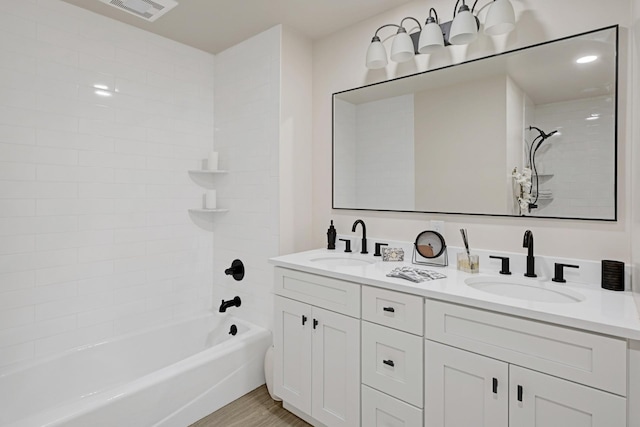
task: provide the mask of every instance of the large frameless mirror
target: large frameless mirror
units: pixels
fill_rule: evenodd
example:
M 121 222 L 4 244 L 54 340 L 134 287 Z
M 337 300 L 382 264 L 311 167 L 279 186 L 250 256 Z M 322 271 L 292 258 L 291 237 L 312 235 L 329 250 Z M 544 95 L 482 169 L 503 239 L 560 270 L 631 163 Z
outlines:
M 333 94 L 333 209 L 345 209 L 604 220 L 617 220 L 616 185 L 617 63 L 618 27 L 615 26 L 410 76 Z

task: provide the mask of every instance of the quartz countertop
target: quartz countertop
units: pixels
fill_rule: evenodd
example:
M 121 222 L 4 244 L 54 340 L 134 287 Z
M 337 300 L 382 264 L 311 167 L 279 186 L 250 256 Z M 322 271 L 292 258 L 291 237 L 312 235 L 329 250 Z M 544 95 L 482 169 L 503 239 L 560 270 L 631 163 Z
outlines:
M 409 262 L 382 262 L 381 258 L 370 255 L 351 254 L 323 249 L 319 249 L 271 258 L 269 262 L 276 266 L 311 273 L 371 286 L 408 293 L 430 298 L 561 325 L 628 339 L 640 340 L 640 318 L 631 292 L 617 292 L 605 290 L 598 285 L 588 285 L 569 282 L 557 285 L 570 292 L 580 294 L 584 299 L 578 302 L 557 303 L 533 301 L 497 295 L 476 289 L 466 284 L 465 279 L 472 277 L 515 277 L 518 281 L 527 280 L 534 282 L 549 282 L 551 278 L 545 277 L 527 279 L 515 273 L 511 276 L 501 276 L 494 271 L 485 271 L 481 269 L 479 274 L 466 273 L 458 270 L 453 266 L 444 267 L 420 265 L 416 265 Z M 388 273 L 395 268 L 407 266 L 446 274 L 446 278 L 416 283 L 404 279 L 387 277 Z M 325 257 L 351 258 L 357 260 L 366 260 L 372 263 L 355 266 L 332 266 L 312 260 Z

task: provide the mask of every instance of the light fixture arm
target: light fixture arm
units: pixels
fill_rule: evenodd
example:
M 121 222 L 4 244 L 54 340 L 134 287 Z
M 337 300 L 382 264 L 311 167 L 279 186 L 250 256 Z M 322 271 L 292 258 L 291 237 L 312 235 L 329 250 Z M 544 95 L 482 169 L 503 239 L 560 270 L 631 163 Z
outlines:
M 386 27 L 395 27 L 399 29 L 400 27 L 400 25 L 394 24 L 387 24 L 380 26 L 375 32 L 372 41 L 379 41 L 378 32 L 382 29 Z
M 429 11 L 429 15 L 427 19 L 426 23 L 434 22 L 438 24 L 438 25 L 440 24 L 439 19 L 437 12 L 434 8 L 430 8 Z M 433 18 L 432 13 L 435 15 L 435 19 Z
M 421 31 L 422 31 L 422 27 L 420 23 L 416 18 L 412 17 L 408 16 L 410 17 L 406 17 L 401 20 L 400 27 L 403 27 L 403 24 L 405 20 L 410 19 L 416 22 L 420 30 Z

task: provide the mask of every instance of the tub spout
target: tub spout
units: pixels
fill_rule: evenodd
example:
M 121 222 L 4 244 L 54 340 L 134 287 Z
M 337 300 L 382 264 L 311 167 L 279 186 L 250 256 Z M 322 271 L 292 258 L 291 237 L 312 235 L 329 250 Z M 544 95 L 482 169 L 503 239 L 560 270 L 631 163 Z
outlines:
M 218 311 L 223 313 L 226 312 L 227 308 L 232 307 L 238 307 L 241 305 L 241 301 L 240 297 L 236 296 L 232 300 L 226 301 L 222 300 L 222 302 Z

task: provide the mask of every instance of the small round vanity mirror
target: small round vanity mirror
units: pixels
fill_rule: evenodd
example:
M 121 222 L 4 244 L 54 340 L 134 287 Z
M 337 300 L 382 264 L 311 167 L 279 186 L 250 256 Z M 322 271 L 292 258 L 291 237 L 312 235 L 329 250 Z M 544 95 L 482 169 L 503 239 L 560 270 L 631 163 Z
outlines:
M 446 244 L 442 235 L 435 231 L 426 230 L 420 233 L 417 237 L 415 243 L 415 249 L 418 254 L 425 258 L 431 259 L 441 256 L 446 249 Z

